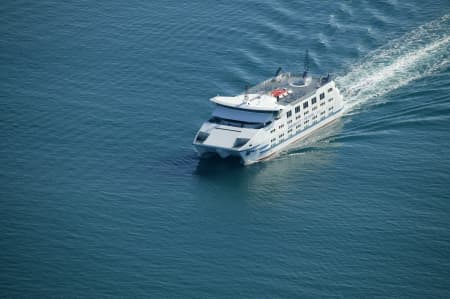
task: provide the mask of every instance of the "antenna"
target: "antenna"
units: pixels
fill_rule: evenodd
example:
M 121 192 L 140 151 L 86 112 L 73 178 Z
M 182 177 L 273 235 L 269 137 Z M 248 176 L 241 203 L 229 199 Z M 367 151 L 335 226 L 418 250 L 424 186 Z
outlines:
M 245 93 L 244 98 L 247 103 L 248 101 L 248 92 L 249 86 L 247 85 L 245 85 Z
M 281 73 L 282 67 L 279 67 L 276 72 L 275 74 L 275 78 L 276 77 Z
M 307 75 L 310 67 L 309 54 L 309 50 L 307 49 L 305 53 L 304 62 L 304 67 L 303 78 L 306 78 Z

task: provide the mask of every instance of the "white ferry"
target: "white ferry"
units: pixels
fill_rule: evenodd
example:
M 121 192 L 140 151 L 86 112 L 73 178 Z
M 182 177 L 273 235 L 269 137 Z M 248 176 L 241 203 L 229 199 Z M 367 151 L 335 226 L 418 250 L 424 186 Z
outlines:
M 200 157 L 216 154 L 223 158 L 234 156 L 240 157 L 243 164 L 247 165 L 267 159 L 294 142 L 312 133 L 319 128 L 332 122 L 341 116 L 343 109 L 343 98 L 330 76 L 312 78 L 306 71 L 301 75 L 296 75 L 289 73 L 281 73 L 279 68 L 275 76 L 247 90 L 242 94 L 233 97 L 217 96 L 210 99 L 216 106 L 209 121 L 204 122 L 194 139 L 193 144 Z

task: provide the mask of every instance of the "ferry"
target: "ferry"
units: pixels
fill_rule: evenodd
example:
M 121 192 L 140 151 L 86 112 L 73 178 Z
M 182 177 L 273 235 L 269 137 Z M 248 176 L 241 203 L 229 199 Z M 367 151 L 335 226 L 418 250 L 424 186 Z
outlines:
M 295 142 L 311 134 L 318 129 L 336 120 L 343 114 L 343 98 L 330 75 L 315 77 L 309 75 L 307 69 L 301 74 L 292 74 L 288 72 L 282 72 L 280 67 L 273 77 L 251 88 L 246 88 L 245 92 L 236 96 L 216 96 L 210 99 L 215 105 L 211 118 L 202 124 L 193 141 L 193 146 L 200 157 L 207 157 L 211 155 L 218 155 L 222 158 L 233 156 L 239 157 L 244 166 L 268 159 Z

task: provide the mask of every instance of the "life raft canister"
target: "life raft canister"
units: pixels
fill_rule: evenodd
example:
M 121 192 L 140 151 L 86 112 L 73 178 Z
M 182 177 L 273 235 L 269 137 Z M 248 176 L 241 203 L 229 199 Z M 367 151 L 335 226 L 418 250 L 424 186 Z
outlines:
M 274 90 L 271 93 L 272 96 L 277 97 L 282 97 L 288 94 L 288 93 L 287 89 L 283 88 L 284 89 L 279 88 Z

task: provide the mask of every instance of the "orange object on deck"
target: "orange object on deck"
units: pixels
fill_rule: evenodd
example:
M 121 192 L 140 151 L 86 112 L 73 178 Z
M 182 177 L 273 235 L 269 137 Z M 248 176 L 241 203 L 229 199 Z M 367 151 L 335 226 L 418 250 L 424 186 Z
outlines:
M 287 89 L 276 89 L 271 92 L 271 94 L 272 96 L 277 97 L 281 97 L 287 95 L 288 92 Z

